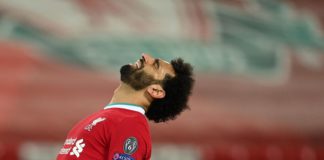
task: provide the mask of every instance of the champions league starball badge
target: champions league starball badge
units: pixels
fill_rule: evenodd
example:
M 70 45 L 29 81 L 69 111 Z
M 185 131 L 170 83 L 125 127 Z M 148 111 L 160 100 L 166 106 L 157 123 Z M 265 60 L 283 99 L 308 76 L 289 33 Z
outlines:
M 132 154 L 137 150 L 138 146 L 138 142 L 136 138 L 134 137 L 130 137 L 128 138 L 124 141 L 124 145 L 123 147 L 124 153 L 115 153 L 113 157 L 113 160 L 136 160 L 130 155 Z
M 138 146 L 138 142 L 136 138 L 134 137 L 130 137 L 128 138 L 124 141 L 124 145 L 123 148 L 124 152 L 123 154 L 121 153 L 115 153 L 113 157 L 113 160 L 136 160 L 130 155 L 132 154 L 137 150 Z
M 123 146 L 124 153 L 131 155 L 132 154 L 137 150 L 138 146 L 138 142 L 136 138 L 134 137 L 130 137 L 126 139 L 124 143 L 124 148 Z

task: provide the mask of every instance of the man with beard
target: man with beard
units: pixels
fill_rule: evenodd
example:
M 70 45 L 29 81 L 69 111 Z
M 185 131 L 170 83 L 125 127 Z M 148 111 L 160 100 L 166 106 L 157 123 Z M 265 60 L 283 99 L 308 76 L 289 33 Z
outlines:
M 147 119 L 157 123 L 175 119 L 181 112 L 188 108 L 187 102 L 193 86 L 192 67 L 189 63 L 185 63 L 181 58 L 175 59 L 169 63 L 160 59 L 156 59 L 144 53 L 141 58 L 133 64 L 123 65 L 120 70 L 121 78 L 121 84 L 115 91 L 110 103 L 103 109 L 91 115 L 80 122 L 69 132 L 64 144 L 57 157 L 57 160 L 149 160 L 151 156 L 151 141 Z

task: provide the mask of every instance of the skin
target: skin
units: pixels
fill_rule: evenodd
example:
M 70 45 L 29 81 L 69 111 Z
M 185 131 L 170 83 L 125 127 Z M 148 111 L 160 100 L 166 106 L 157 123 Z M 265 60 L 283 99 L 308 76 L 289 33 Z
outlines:
M 128 103 L 137 105 L 143 107 L 145 111 L 149 108 L 148 107 L 154 99 L 159 99 L 164 97 L 165 96 L 165 92 L 160 84 L 152 84 L 141 90 L 135 90 L 130 86 L 129 85 L 122 82 L 121 82 L 119 86 L 115 89 L 114 94 L 110 102 L 111 103 Z M 145 72 L 150 75 L 151 75 L 157 80 L 163 80 L 166 74 L 168 74 L 175 77 L 175 73 L 172 66 L 169 62 L 160 59 L 156 59 L 149 55 L 143 53 L 141 58 L 143 62 L 142 64 L 140 59 L 133 64 L 129 64 L 133 67 L 138 69 L 140 68 Z

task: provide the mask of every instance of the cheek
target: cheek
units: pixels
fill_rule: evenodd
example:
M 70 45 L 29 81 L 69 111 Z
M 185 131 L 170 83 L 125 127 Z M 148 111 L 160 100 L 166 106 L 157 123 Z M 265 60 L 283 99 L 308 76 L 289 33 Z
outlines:
M 165 73 L 164 71 L 158 70 L 160 71 L 156 71 L 152 74 L 154 78 L 154 79 L 159 80 L 160 80 L 164 79 Z
M 165 70 L 161 70 L 158 74 L 158 77 L 157 78 L 161 80 L 164 79 L 166 71 L 165 73 Z
M 145 68 L 143 69 L 146 74 L 150 75 L 155 79 L 159 79 L 160 75 L 160 71 L 158 71 L 152 68 Z

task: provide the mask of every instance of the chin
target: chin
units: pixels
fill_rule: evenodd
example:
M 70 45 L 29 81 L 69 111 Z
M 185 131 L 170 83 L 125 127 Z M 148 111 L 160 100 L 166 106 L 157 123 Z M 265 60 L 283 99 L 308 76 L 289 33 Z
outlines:
M 130 64 L 125 64 L 127 65 L 123 65 L 120 69 L 120 74 L 122 75 L 126 75 L 131 73 L 132 71 L 133 70 L 134 70 Z

